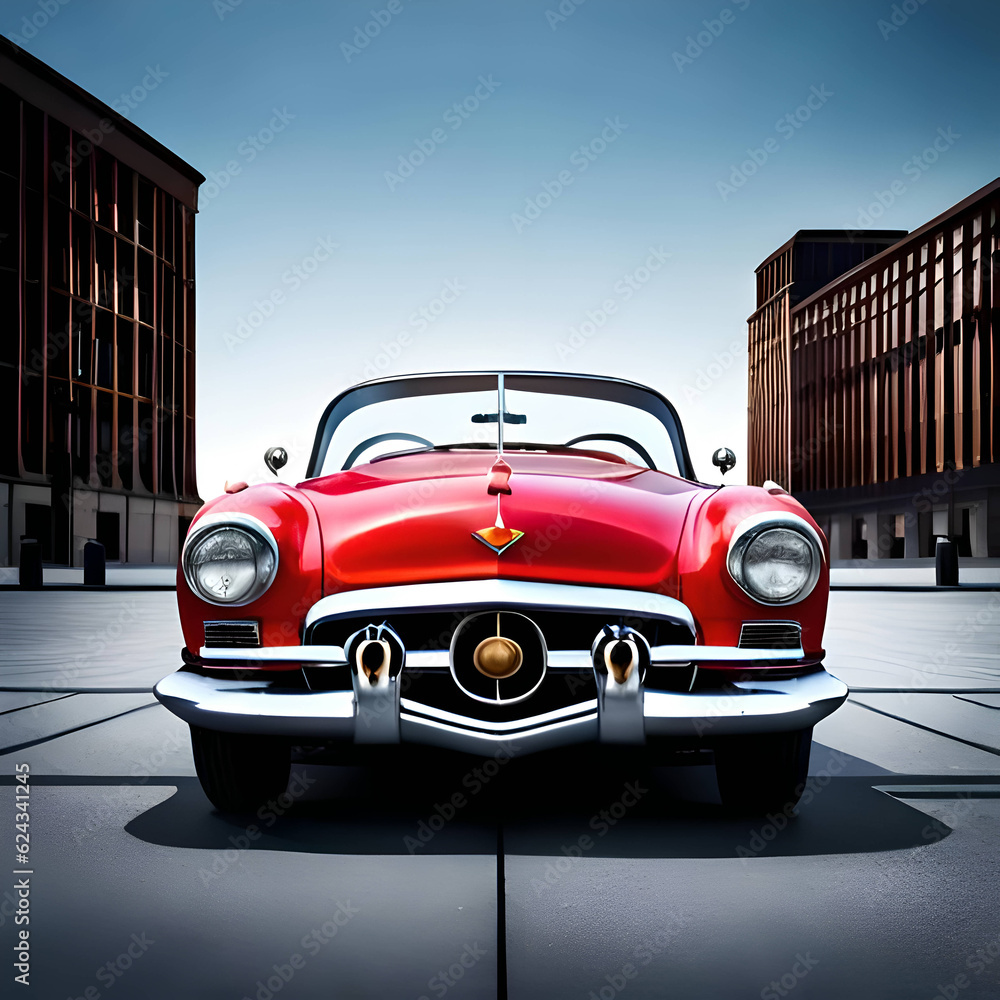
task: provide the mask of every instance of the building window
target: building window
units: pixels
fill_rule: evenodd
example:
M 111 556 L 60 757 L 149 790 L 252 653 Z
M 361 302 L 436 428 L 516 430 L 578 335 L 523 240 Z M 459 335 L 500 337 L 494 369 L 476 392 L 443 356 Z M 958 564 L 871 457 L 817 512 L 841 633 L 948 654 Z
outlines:
M 49 139 L 49 184 L 48 189 L 49 197 L 57 200 L 68 206 L 70 202 L 70 182 L 72 155 L 70 147 L 70 129 L 49 117 L 48 123 Z
M 73 475 L 86 485 L 90 481 L 91 461 L 91 389 L 76 387 L 72 413 L 72 467 Z
M 153 365 L 154 361 L 153 354 L 154 337 L 153 330 L 140 326 L 138 330 L 138 376 L 137 395 L 150 399 L 153 395 Z
M 117 167 L 117 231 L 125 236 L 130 240 L 134 240 L 135 232 L 134 183 L 134 172 L 129 168 L 118 162 Z
M 861 517 L 854 520 L 852 543 L 852 559 L 868 559 L 867 523 L 865 518 Z
M 98 391 L 96 395 L 96 460 L 98 477 L 101 485 L 111 488 L 114 484 L 114 471 L 117 455 L 113 430 L 113 397 L 111 393 Z
M 151 493 L 154 487 L 153 476 L 153 444 L 154 426 L 152 406 L 148 403 L 138 402 L 138 424 L 135 436 L 137 444 L 137 456 L 139 464 L 139 475 L 142 486 Z
M 154 187 L 145 178 L 139 177 L 137 188 L 137 208 L 136 212 L 137 224 L 137 242 L 141 246 L 153 251 L 154 245 Z
M 95 153 L 95 197 L 96 219 L 98 223 L 110 229 L 114 228 L 115 202 L 114 167 L 116 162 L 104 150 L 98 149 Z
M 21 391 L 21 459 L 26 472 L 41 474 L 43 469 L 44 434 L 43 427 L 44 420 L 43 399 L 44 380 L 42 375 L 26 372 Z
M 133 487 L 133 456 L 134 444 L 133 409 L 134 403 L 131 397 L 118 395 L 117 400 L 118 442 L 118 457 L 117 464 L 122 487 L 130 491 Z
M 896 514 L 894 517 L 894 532 L 889 554 L 890 558 L 903 558 L 905 551 L 905 514 Z
M 50 287 L 65 290 L 69 290 L 70 266 L 69 239 L 70 227 L 70 212 L 53 204 L 49 207 L 48 242 L 48 278 Z
M 43 561 L 52 561 L 52 525 L 51 508 L 47 505 L 26 503 L 24 508 L 25 522 L 25 537 L 33 539 L 39 542 Z
M 106 561 L 120 561 L 120 513 L 111 511 L 98 511 L 96 515 L 96 540 L 104 546 Z
M 110 389 L 114 387 L 114 368 L 115 320 L 113 314 L 107 310 L 98 308 L 96 314 L 94 349 L 94 383 L 100 387 Z
M 138 318 L 140 322 L 150 325 L 154 325 L 154 259 L 152 255 L 140 250 L 138 254 L 137 287 Z
M 73 196 L 72 207 L 89 219 L 93 214 L 92 157 L 93 145 L 86 139 L 74 132 L 73 137 L 72 176 L 72 192 Z
M 135 313 L 134 295 L 135 279 L 134 246 L 122 239 L 117 240 L 117 281 L 118 285 L 117 304 L 117 311 L 124 316 L 132 317 Z
M 973 553 L 973 527 L 975 522 L 974 511 L 968 507 L 962 507 L 955 510 L 956 534 L 952 537 L 956 544 L 959 557 L 971 557 Z
M 118 317 L 117 322 L 117 383 L 116 387 L 119 392 L 131 395 L 133 391 L 134 377 L 133 373 L 134 365 L 134 329 L 132 321 Z

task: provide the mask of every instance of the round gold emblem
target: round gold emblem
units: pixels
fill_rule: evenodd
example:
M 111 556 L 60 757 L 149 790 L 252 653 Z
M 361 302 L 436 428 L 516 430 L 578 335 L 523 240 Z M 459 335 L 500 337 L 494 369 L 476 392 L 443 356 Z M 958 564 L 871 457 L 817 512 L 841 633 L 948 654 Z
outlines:
M 523 655 L 520 646 L 512 640 L 501 636 L 491 636 L 481 641 L 474 651 L 473 660 L 476 669 L 482 674 L 492 679 L 501 680 L 513 676 L 522 665 Z

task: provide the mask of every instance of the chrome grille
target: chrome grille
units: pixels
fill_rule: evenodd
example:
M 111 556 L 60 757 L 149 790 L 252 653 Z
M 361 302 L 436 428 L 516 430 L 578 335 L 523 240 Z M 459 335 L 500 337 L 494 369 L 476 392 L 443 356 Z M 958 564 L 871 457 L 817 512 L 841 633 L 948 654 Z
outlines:
M 798 623 L 783 621 L 743 623 L 738 646 L 747 649 L 801 649 L 801 627 Z
M 204 621 L 205 647 L 210 648 L 260 647 L 260 623 L 256 620 L 231 620 L 227 621 Z
M 495 609 L 517 611 L 528 616 L 541 630 L 548 650 L 579 650 L 588 654 L 595 637 L 606 624 L 627 624 L 643 633 L 650 645 L 687 645 L 693 642 L 692 634 L 684 624 L 666 619 L 653 617 L 642 619 L 637 614 L 626 617 L 603 611 L 569 611 L 512 605 Z M 448 650 L 455 630 L 469 612 L 465 608 L 446 610 L 421 610 L 417 612 L 370 613 L 360 616 L 331 617 L 318 620 L 310 627 L 305 640 L 308 644 L 343 645 L 352 633 L 373 621 L 387 620 L 400 637 L 409 653 L 431 650 Z

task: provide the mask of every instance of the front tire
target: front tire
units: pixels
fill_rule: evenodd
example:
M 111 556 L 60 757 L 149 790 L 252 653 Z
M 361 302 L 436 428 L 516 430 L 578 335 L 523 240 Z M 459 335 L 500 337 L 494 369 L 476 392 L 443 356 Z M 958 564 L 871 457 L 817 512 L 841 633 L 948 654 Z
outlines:
M 718 746 L 715 751 L 717 781 L 723 805 L 735 812 L 758 814 L 774 811 L 791 810 L 798 802 L 806 784 L 812 737 L 812 728 L 793 732 L 765 734 L 732 740 Z
M 290 772 L 290 746 L 275 739 L 214 731 L 191 726 L 192 747 L 197 776 L 207 797 L 222 812 L 255 812 L 262 804 L 286 791 Z

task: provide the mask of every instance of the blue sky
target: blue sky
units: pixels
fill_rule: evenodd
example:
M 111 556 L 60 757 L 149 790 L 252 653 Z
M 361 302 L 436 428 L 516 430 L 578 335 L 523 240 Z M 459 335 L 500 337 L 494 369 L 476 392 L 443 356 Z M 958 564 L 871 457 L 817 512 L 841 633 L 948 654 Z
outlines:
M 0 17 L 0 32 L 113 106 L 207 175 L 197 235 L 199 488 L 207 499 L 228 479 L 261 478 L 263 449 L 281 443 L 291 451 L 290 479 L 303 472 L 318 414 L 337 391 L 374 374 L 496 367 L 594 372 L 635 378 L 665 392 L 681 410 L 697 472 L 711 480 L 710 452 L 727 443 L 741 462 L 729 478 L 740 480 L 746 451 L 746 318 L 754 308 L 753 268 L 799 228 L 857 228 L 860 213 L 897 179 L 907 187 L 874 225 L 912 230 L 1000 174 L 998 107 L 991 86 L 1000 9 L 974 0 L 882 2 L 589 0 L 381 0 L 338 3 L 213 0 L 154 2 L 8 0 Z M 938 136 L 941 128 L 953 138 L 927 169 L 906 169 Z M 151 66 L 162 79 L 129 108 L 119 98 L 142 84 Z M 31 39 L 22 20 L 55 10 Z M 766 160 L 736 177 L 751 150 Z

